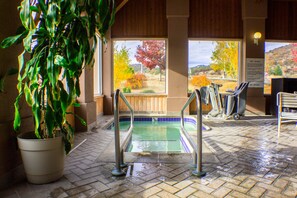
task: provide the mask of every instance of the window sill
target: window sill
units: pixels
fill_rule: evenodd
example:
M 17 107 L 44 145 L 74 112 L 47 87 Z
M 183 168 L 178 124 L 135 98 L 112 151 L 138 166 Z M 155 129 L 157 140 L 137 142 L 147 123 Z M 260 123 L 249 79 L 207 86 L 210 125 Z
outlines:
M 103 98 L 105 96 L 101 94 L 94 94 L 94 99 L 101 98 Z

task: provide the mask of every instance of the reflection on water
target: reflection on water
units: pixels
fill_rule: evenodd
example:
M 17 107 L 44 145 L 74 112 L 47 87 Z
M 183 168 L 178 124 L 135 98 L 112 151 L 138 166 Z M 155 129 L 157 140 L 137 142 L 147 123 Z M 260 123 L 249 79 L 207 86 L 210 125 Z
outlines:
M 166 122 L 162 121 L 162 122 L 157 121 L 151 122 L 152 121 L 140 122 L 135 121 L 134 124 L 131 143 L 127 150 L 130 152 L 176 152 L 178 153 L 185 152 L 183 145 L 181 141 L 180 128 L 180 122 Z M 120 130 L 126 130 L 130 127 L 130 122 L 129 121 L 125 122 L 120 122 Z M 189 130 L 195 130 L 194 126 L 190 124 L 186 124 L 186 128 Z

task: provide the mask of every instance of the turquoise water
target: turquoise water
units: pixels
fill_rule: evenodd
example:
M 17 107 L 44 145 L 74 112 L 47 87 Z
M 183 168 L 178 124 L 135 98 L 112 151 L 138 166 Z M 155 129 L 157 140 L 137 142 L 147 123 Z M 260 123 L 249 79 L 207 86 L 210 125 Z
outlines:
M 185 147 L 185 143 L 181 137 L 180 130 L 180 122 L 152 121 L 135 121 L 133 130 L 132 135 L 131 143 L 129 145 L 127 149 L 128 152 L 165 152 L 180 153 L 184 153 L 188 151 Z M 130 121 L 120 121 L 120 130 L 128 130 L 130 125 Z M 195 130 L 195 126 L 191 124 L 186 123 L 185 126 L 187 130 Z

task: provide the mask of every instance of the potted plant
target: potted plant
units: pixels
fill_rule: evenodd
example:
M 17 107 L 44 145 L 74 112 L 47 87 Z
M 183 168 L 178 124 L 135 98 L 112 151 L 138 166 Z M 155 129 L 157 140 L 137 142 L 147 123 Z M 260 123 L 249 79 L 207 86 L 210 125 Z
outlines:
M 20 148 L 25 169 L 29 182 L 36 183 L 46 183 L 56 180 L 62 176 L 63 172 L 64 153 L 68 153 L 72 146 L 74 129 L 66 119 L 66 115 L 70 113 L 66 110 L 72 105 L 76 105 L 75 100 L 80 94 L 79 78 L 84 68 L 93 65 L 93 57 L 96 46 L 96 32 L 103 39 L 106 32 L 113 23 L 115 11 L 114 6 L 114 0 L 101 0 L 97 1 L 83 0 L 23 0 L 19 7 L 19 14 L 22 25 L 17 31 L 17 35 L 6 38 L 1 43 L 1 48 L 6 48 L 14 44 L 22 43 L 24 50 L 18 57 L 19 65 L 17 89 L 19 93 L 14 104 L 15 109 L 14 128 L 17 132 L 21 126 L 20 104 L 19 106 L 20 99 L 24 96 L 27 104 L 31 107 L 35 125 L 35 129 L 34 133 L 21 134 L 18 138 L 18 143 Z M 40 146 L 43 152 L 39 153 L 34 150 Z M 61 159 L 53 159 L 50 157 L 61 157 Z M 41 173 L 43 168 L 48 169 Z M 49 142 L 45 147 L 43 144 Z M 32 153 L 38 155 L 33 157 Z

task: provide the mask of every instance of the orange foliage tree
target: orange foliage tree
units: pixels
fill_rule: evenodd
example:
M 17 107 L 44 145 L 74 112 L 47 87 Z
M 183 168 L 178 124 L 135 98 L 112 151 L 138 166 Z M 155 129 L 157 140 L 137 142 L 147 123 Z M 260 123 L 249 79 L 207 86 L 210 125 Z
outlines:
M 143 87 L 144 85 L 144 81 L 146 80 L 146 76 L 144 74 L 136 73 L 138 74 L 134 74 L 131 78 L 127 79 L 125 86 L 128 87 L 132 88 L 133 89 L 138 89 Z
M 191 84 L 196 87 L 198 88 L 202 88 L 201 87 L 209 85 L 212 82 L 205 76 L 207 75 L 196 75 L 198 76 L 193 76 L 191 80 Z

